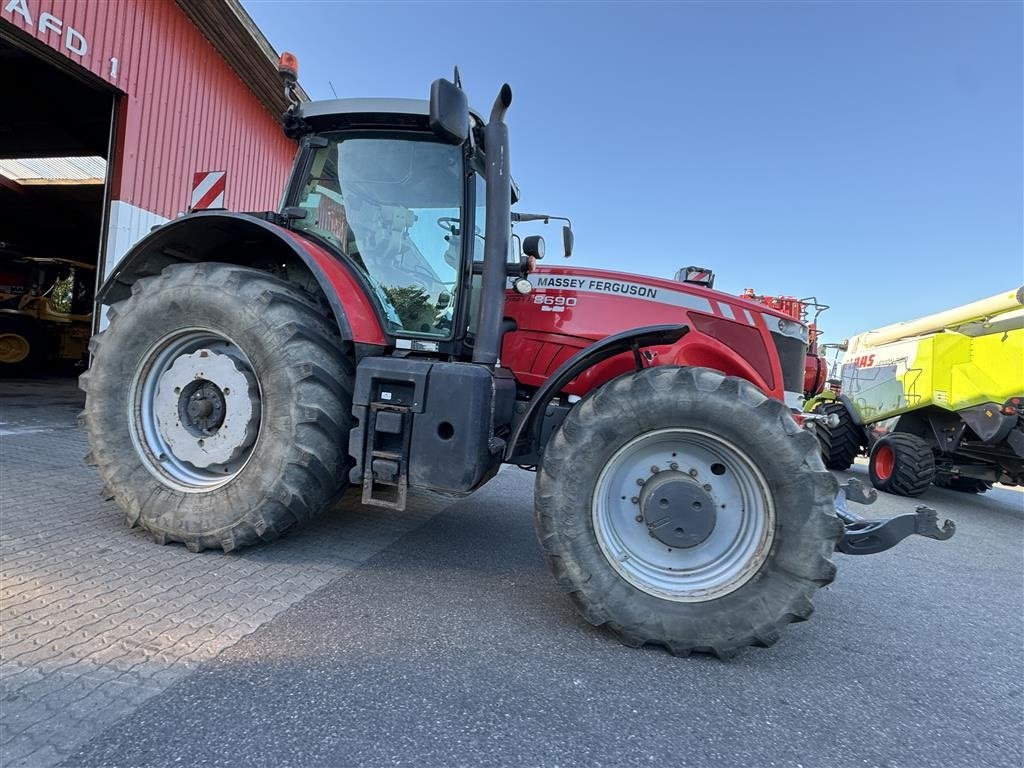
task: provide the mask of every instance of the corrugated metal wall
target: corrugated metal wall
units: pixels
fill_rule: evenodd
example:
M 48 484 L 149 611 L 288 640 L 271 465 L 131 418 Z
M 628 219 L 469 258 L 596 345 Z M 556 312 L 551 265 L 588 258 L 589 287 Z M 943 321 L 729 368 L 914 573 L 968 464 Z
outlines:
M 10 10 L 5 0 L 3 18 L 69 58 L 123 92 L 119 114 L 119 134 L 116 140 L 112 198 L 159 217 L 171 218 L 187 208 L 193 172 L 204 170 L 224 170 L 228 172 L 227 207 L 236 210 L 275 209 L 295 152 L 295 144 L 282 135 L 275 116 L 271 115 L 173 0 L 25 0 Z M 41 23 L 42 14 L 51 14 L 47 24 Z M 108 254 L 108 263 L 122 254 Z M 83 41 L 89 48 L 79 56 Z

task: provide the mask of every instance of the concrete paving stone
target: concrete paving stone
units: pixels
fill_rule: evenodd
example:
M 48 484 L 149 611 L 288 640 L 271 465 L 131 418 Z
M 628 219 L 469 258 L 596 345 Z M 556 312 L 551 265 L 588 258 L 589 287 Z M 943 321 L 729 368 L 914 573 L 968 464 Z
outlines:
M 407 532 L 425 523 L 446 506 L 427 496 L 413 500 L 424 507 L 401 513 L 360 509 L 351 496 L 335 509 L 277 542 L 236 553 L 191 553 L 178 545 L 156 546 L 146 532 L 124 526 L 123 514 L 113 502 L 100 498 L 100 477 L 81 461 L 87 450 L 85 437 L 73 424 L 83 401 L 73 381 L 57 380 L 31 384 L 32 395 L 19 397 L 20 407 L 3 411 L 3 422 L 40 428 L 0 439 L 0 666 L 0 722 L 8 739 L 2 751 L 4 768 L 20 764 L 46 767 L 59 761 L 67 751 L 254 631 L 311 592 L 348 573 Z M 0 381 L 0 397 L 26 389 L 24 382 Z

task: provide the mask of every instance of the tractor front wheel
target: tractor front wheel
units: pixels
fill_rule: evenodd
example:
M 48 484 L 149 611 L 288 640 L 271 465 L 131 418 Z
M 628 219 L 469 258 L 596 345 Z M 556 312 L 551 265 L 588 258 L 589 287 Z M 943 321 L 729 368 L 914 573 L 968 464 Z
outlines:
M 173 265 L 134 284 L 131 297 L 110 308 L 108 329 L 94 337 L 92 368 L 79 379 L 87 395 L 83 420 L 91 446 L 90 462 L 96 464 L 107 489 L 125 511 L 129 525 L 145 528 L 159 543 L 178 541 L 195 551 L 210 548 L 232 549 L 270 539 L 319 512 L 343 490 L 347 477 L 353 370 L 329 318 L 308 294 L 266 273 L 226 264 Z
M 920 496 L 935 479 L 935 467 L 933 451 L 929 444 L 917 436 L 903 433 L 891 433 L 879 439 L 872 448 L 869 460 L 869 477 L 874 487 L 879 490 L 898 495 L 912 497 Z
M 833 513 L 837 482 L 823 467 L 814 438 L 795 424 L 784 404 L 768 398 L 748 382 L 707 369 L 661 366 L 618 377 L 574 407 L 546 446 L 536 485 L 536 526 L 550 567 L 584 618 L 596 625 L 606 625 L 626 645 L 658 644 L 678 655 L 700 650 L 726 658 L 747 645 L 773 645 L 786 624 L 808 618 L 814 591 L 832 581 L 836 569 L 829 559 L 843 527 Z

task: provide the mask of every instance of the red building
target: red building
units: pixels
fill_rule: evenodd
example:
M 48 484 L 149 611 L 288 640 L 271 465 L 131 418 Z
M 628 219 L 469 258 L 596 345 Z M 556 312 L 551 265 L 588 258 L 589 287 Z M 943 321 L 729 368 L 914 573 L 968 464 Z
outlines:
M 224 171 L 225 194 L 213 202 L 234 210 L 263 210 L 275 208 L 296 148 L 282 133 L 277 120 L 286 105 L 276 67 L 277 55 L 237 0 L 0 0 L 0 63 L 6 96 L 0 111 L 0 240 L 8 249 L 32 256 L 65 258 L 97 265 L 100 282 L 133 243 L 155 226 L 189 209 L 194 173 Z

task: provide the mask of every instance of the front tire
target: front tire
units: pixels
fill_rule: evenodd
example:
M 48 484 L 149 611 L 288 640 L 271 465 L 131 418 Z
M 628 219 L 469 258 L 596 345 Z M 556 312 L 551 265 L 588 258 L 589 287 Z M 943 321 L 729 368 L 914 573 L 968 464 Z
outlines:
M 747 645 L 771 646 L 787 623 L 806 619 L 812 611 L 811 599 L 816 590 L 832 581 L 836 569 L 829 559 L 843 527 L 833 512 L 837 483 L 823 467 L 814 438 L 796 425 L 784 404 L 768 398 L 748 382 L 707 369 L 660 366 L 625 375 L 606 384 L 572 410 L 546 446 L 536 485 L 536 527 L 550 567 L 582 615 L 594 625 L 606 625 L 626 645 L 658 644 L 679 655 L 701 650 L 726 658 Z
M 346 449 L 351 422 L 353 364 L 343 351 L 331 321 L 309 295 L 267 273 L 226 264 L 169 265 L 160 276 L 141 279 L 133 287 L 132 296 L 109 310 L 110 327 L 93 338 L 93 366 L 79 379 L 87 397 L 82 419 L 91 444 L 90 463 L 95 463 L 108 491 L 125 511 L 129 525 L 145 528 L 159 543 L 178 541 L 194 551 L 210 548 L 233 549 L 271 539 L 322 511 L 344 488 L 350 462 Z

